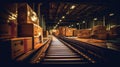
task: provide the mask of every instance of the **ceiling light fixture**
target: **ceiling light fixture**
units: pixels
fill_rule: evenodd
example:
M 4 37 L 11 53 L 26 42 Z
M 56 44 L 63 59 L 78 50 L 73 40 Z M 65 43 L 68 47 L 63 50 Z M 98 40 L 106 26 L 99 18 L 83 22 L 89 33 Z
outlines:
M 79 25 L 79 23 L 76 24 Z
M 62 16 L 63 20 L 65 17 L 66 16 Z
M 97 20 L 97 18 L 92 19 L 95 20 Z
M 82 22 L 85 23 L 85 21 Z
M 73 5 L 69 8 L 72 9 L 73 9 L 77 6 Z
M 110 13 L 109 16 L 113 16 L 114 14 L 115 13 Z
M 63 20 L 58 20 L 61 22 Z

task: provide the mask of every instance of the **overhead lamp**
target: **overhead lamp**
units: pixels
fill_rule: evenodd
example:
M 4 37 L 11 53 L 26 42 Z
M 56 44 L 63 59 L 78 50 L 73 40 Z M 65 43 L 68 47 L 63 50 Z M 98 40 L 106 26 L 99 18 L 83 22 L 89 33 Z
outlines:
M 66 16 L 62 16 L 63 20 L 65 17 Z
M 85 21 L 82 22 L 85 23 Z
M 73 26 L 75 25 L 70 25 Z
M 97 18 L 92 19 L 95 20 L 97 20 Z
M 63 20 L 58 20 L 61 22 Z
M 73 9 L 77 6 L 73 5 L 69 8 L 72 9 Z
M 79 25 L 79 23 L 76 24 Z
M 110 13 L 109 16 L 113 16 L 114 14 L 115 13 Z

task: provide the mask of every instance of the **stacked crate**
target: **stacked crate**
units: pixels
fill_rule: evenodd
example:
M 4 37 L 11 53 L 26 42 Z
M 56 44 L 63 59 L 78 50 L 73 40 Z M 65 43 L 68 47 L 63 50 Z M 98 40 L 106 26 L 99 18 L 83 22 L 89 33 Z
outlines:
M 70 28 L 66 27 L 65 34 L 65 36 L 69 37 L 74 36 L 73 33 L 74 35 L 73 31 L 77 29 L 73 28 Z
M 36 45 L 40 47 L 40 43 L 44 42 L 43 41 L 43 36 L 42 29 L 39 25 L 39 20 L 35 12 L 30 8 L 28 4 L 24 3 L 25 4 L 21 3 L 23 4 L 19 3 L 21 4 L 12 3 L 14 4 L 0 4 L 1 8 L 2 6 L 0 13 L 0 17 L 4 18 L 1 20 L 0 21 L 0 62 L 6 61 L 13 60 L 27 52 L 32 50 L 33 48 L 34 50 Z
M 1 8 L 2 7 L 0 11 L 0 18 L 3 18 L 1 19 L 0 20 L 0 38 L 12 38 L 17 37 L 17 4 L 16 3 L 14 4 L 0 4 Z
M 102 39 L 107 39 L 107 36 L 108 34 L 105 26 L 99 25 L 95 26 L 92 28 L 92 33 L 91 34 L 93 38 Z
M 57 36 L 59 35 L 59 30 L 57 28 L 54 35 Z
M 2 61 L 5 59 L 14 59 L 20 55 L 22 55 L 24 52 L 24 42 L 23 38 L 13 38 L 11 39 L 3 39 L 0 44 L 0 58 L 3 59 Z M 1 61 L 1 60 L 0 59 L 0 61 Z
M 118 26 L 115 26 L 111 28 L 110 29 L 108 33 L 109 37 L 109 38 L 113 39 L 111 38 L 120 38 L 120 25 L 116 25 Z
M 91 30 L 87 29 L 80 29 L 82 30 L 78 30 L 78 32 L 77 37 L 82 38 L 90 38 L 91 36 Z
M 75 28 L 70 28 L 65 26 L 61 26 L 58 28 L 59 34 L 59 35 L 71 37 L 71 36 L 75 36 L 74 35 L 73 31 L 77 29 Z
M 43 42 L 43 33 L 41 32 L 43 32 L 41 27 L 39 25 L 39 20 L 36 14 L 31 8 L 28 4 L 24 3 L 23 4 L 19 4 L 18 7 L 18 24 L 19 22 L 18 27 L 18 36 L 21 37 L 32 37 L 32 42 L 33 40 L 32 45 L 32 49 L 35 49 L 37 45 L 37 47 L 40 46 L 38 47 L 42 46 L 39 44 Z
M 77 35 L 78 35 L 80 30 L 74 30 L 73 32 L 73 36 L 77 37 Z
M 13 22 L 8 23 L 0 24 L 0 38 L 13 38 L 17 37 L 17 23 L 13 21 Z
M 1 8 L 0 15 L 0 17 L 4 18 L 0 20 L 0 62 L 12 60 L 23 54 L 24 54 L 24 39 L 26 38 L 19 38 L 17 37 L 18 33 L 17 34 L 18 29 L 17 31 L 18 26 L 17 17 L 18 13 L 17 15 L 17 4 L 15 3 L 10 4 L 6 3 L 8 4 L 0 4 Z
M 66 27 L 64 26 L 60 26 L 59 29 L 59 35 L 65 36 Z
M 18 4 L 18 22 L 19 24 L 26 23 L 33 23 L 39 25 L 39 20 L 36 14 L 27 3 L 21 3 L 23 4 Z

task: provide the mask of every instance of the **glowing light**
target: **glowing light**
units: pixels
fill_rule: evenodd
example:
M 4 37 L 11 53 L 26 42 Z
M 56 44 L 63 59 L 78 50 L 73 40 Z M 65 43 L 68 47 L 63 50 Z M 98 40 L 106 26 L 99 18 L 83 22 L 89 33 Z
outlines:
M 61 22 L 63 20 L 58 20 Z
M 109 26 L 112 28 L 116 26 L 117 25 L 111 25 L 113 26 Z
M 85 21 L 82 22 L 85 23 Z
M 66 16 L 62 16 L 63 20 L 65 17 Z
M 95 20 L 97 20 L 97 18 L 92 19 Z
M 70 9 L 73 9 L 77 6 L 74 5 L 72 5 Z
M 76 24 L 79 25 L 79 23 Z
M 110 13 L 109 16 L 113 16 L 114 14 L 115 13 Z

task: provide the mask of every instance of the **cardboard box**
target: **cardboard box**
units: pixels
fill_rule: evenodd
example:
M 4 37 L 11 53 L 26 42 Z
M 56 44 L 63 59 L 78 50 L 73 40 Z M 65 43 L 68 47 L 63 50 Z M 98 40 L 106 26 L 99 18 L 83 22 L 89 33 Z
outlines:
M 53 31 L 53 35 L 58 36 L 59 34 L 59 30 L 57 28 L 54 33 Z M 47 37 L 49 33 L 48 32 L 47 30 Z
M 33 37 L 33 47 L 32 45 L 33 49 L 35 49 L 36 46 L 40 44 L 40 37 Z
M 35 24 L 19 24 L 18 27 L 18 36 L 21 37 L 30 37 L 43 35 L 42 32 L 43 34 L 42 30 L 43 29 L 39 26 Z
M 77 37 L 84 38 L 90 38 L 91 36 L 91 30 L 86 29 L 82 29 L 78 31 Z
M 17 24 L 13 23 L 8 23 L 10 24 L 0 24 L 0 38 L 13 38 L 17 37 Z
M 32 50 L 32 37 L 24 37 L 24 51 L 25 53 L 31 50 Z
M 28 23 L 34 23 L 38 25 L 39 25 L 39 20 L 37 16 L 37 15 L 27 3 L 22 3 L 18 4 L 18 22 L 19 24 Z
M 107 32 L 106 27 L 101 25 L 96 25 L 98 26 L 94 26 L 92 29 L 92 33 L 90 34 L 94 37 L 92 38 L 103 39 L 107 39 Z
M 17 11 L 18 13 L 17 8 L 17 3 L 1 3 L 0 6 L 0 24 L 2 24 L 6 23 L 6 24 L 11 22 L 12 21 L 16 22 L 17 24 Z
M 59 35 L 65 36 L 66 27 L 64 26 L 60 26 L 59 29 Z
M 111 28 L 110 29 L 108 35 L 109 33 L 109 38 L 119 38 L 120 36 L 120 26 L 118 25 L 116 26 L 115 26 Z
M 72 36 L 73 36 L 73 31 L 77 29 L 73 28 L 70 28 L 66 27 L 65 34 L 65 36 L 69 36 L 67 37 Z
M 73 32 L 73 36 L 77 36 L 79 32 L 79 30 L 74 30 Z
M 14 38 L 10 39 L 5 39 L 0 41 L 0 61 L 6 61 L 13 60 L 24 53 L 24 38 Z

